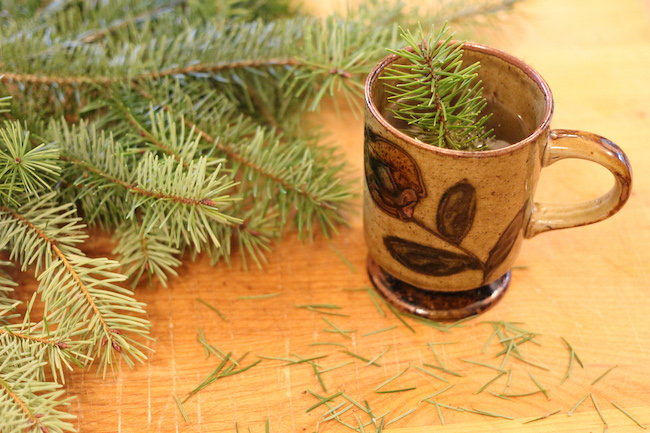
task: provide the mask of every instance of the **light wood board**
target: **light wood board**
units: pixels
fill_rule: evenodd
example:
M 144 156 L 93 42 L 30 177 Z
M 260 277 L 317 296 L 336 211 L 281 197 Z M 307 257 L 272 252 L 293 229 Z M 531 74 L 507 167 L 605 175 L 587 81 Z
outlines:
M 138 287 L 137 298 L 147 304 L 148 317 L 153 326 L 149 360 L 131 370 L 126 367 L 104 381 L 93 372 L 75 372 L 68 377 L 66 389 L 75 398 L 70 410 L 78 416 L 76 427 L 83 432 L 235 432 L 236 422 L 240 432 L 263 432 L 268 419 L 271 432 L 341 432 L 349 430 L 335 421 L 319 421 L 325 407 L 306 412 L 317 401 L 306 389 L 324 394 L 310 364 L 282 366 L 282 362 L 265 359 L 246 373 L 219 380 L 184 403 L 190 422 L 184 422 L 172 396 L 185 397 L 220 361 L 214 356 L 207 357 L 196 336 L 202 328 L 208 341 L 236 357 L 250 351 L 242 366 L 258 359 L 257 355 L 279 357 L 329 355 L 317 362 L 324 368 L 352 361 L 349 365 L 321 375 L 329 394 L 340 390 L 361 402 L 367 400 L 376 416 L 388 411 L 387 422 L 413 408 L 417 410 L 386 428 L 385 432 L 597 432 L 604 427 L 590 399 L 585 401 L 571 418 L 566 413 L 585 395 L 593 392 L 612 432 L 642 431 L 610 403 L 614 401 L 634 414 L 644 425 L 650 425 L 650 84 L 650 3 L 646 1 L 533 0 L 520 4 L 501 35 L 490 43 L 527 61 L 547 79 L 556 97 L 554 127 L 581 129 L 601 134 L 615 141 L 630 156 L 634 169 L 633 195 L 625 208 L 613 218 L 592 226 L 543 234 L 525 243 L 506 298 L 479 319 L 445 334 L 406 319 L 416 332 L 409 330 L 385 309 L 382 317 L 365 292 L 341 290 L 368 286 L 360 212 L 351 218 L 352 224 L 330 241 L 320 237 L 304 244 L 288 232 L 263 269 L 242 270 L 238 258 L 229 266 L 210 267 L 205 257 L 186 265 L 168 286 Z M 535 389 L 529 371 L 549 390 L 549 400 L 542 394 L 506 401 L 477 390 L 495 376 L 495 371 L 460 360 L 469 359 L 498 364 L 496 344 L 481 353 L 492 328 L 481 320 L 521 321 L 526 328 L 540 333 L 541 346 L 526 345 L 525 356 L 549 368 L 549 372 L 511 359 L 507 365 L 515 370 L 509 392 L 524 393 Z M 568 161 L 544 170 L 537 197 L 539 201 L 573 201 L 591 199 L 611 187 L 611 177 L 604 169 L 578 161 Z M 362 121 L 344 110 L 339 117 L 328 107 L 313 120 L 324 123 L 360 180 L 362 175 Z M 434 405 L 420 399 L 454 383 L 453 387 L 436 398 L 440 403 L 503 413 L 515 420 L 497 419 L 442 408 L 446 424 L 442 426 Z M 339 327 L 356 331 L 348 337 L 323 331 L 330 326 L 317 314 L 294 305 L 335 302 L 348 317 L 324 316 Z M 437 363 L 426 342 L 457 342 L 437 348 L 445 363 L 465 377 L 443 375 L 449 385 L 413 367 Z M 390 348 L 374 367 L 349 357 L 337 346 L 309 346 L 320 341 L 344 343 L 349 350 L 370 359 Z M 584 363 L 584 370 L 574 363 L 572 375 L 562 386 L 558 385 L 568 368 L 569 353 L 560 337 L 570 341 Z M 409 366 L 409 370 L 385 388 L 417 387 L 410 392 L 375 394 L 375 387 Z M 99 236 L 89 241 L 91 255 L 109 254 L 112 246 L 107 238 Z M 366 422 L 367 416 L 356 407 L 341 418 L 355 424 L 354 412 Z M 227 322 L 198 302 L 199 297 L 225 313 Z M 560 409 L 561 413 L 529 425 L 522 422 Z M 237 300 L 240 296 L 282 293 L 269 299 Z M 498 393 L 505 387 L 505 375 L 487 389 Z M 618 366 L 593 387 L 590 383 L 612 366 Z M 363 334 L 396 325 L 395 329 L 369 336 Z M 337 250 L 353 265 L 355 272 L 338 257 Z M 308 2 L 322 8 L 332 2 Z

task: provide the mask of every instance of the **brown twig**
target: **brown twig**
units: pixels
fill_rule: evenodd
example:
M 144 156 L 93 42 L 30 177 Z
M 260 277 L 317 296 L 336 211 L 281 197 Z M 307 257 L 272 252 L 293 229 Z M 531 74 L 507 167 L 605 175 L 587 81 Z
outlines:
M 47 345 L 56 346 L 60 348 L 65 349 L 69 347 L 66 343 L 49 339 L 27 335 L 11 331 L 5 328 L 0 328 L 0 334 L 9 334 L 21 339 L 35 341 Z

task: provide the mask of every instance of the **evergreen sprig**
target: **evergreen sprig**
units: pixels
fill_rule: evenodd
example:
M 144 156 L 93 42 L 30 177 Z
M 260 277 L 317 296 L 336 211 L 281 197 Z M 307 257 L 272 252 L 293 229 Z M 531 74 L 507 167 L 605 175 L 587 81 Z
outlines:
M 426 143 L 440 147 L 461 150 L 481 150 L 487 148 L 487 139 L 492 135 L 492 130 L 485 130 L 485 124 L 491 115 L 482 115 L 487 103 L 481 94 L 482 84 L 477 79 L 478 62 L 463 67 L 462 56 L 462 42 L 452 42 L 453 33 L 445 38 L 448 28 L 445 24 L 436 37 L 433 32 L 429 38 L 425 38 L 420 28 L 416 37 L 408 30 L 402 30 L 401 36 L 409 47 L 398 50 L 389 50 L 406 61 L 406 63 L 394 62 L 381 78 L 387 80 L 386 85 L 389 101 L 393 104 L 389 111 L 393 113 L 395 120 L 405 122 L 401 129 Z
M 43 143 L 33 148 L 30 139 L 30 132 L 24 129 L 18 121 L 5 121 L 3 126 L 0 130 L 0 178 L 8 180 L 0 185 L 0 195 L 4 196 L 4 201 L 16 203 L 13 198 L 14 194 L 25 193 L 32 196 L 55 181 L 59 173 L 59 168 L 55 162 L 58 158 L 58 150 L 54 145 Z
M 144 313 L 143 306 L 132 297 L 133 293 L 117 284 L 125 280 L 125 276 L 117 272 L 120 263 L 104 258 L 88 258 L 77 246 L 88 236 L 82 231 L 84 227 L 71 204 L 57 205 L 54 201 L 54 192 L 41 197 L 27 201 L 17 210 L 0 206 L 0 249 L 10 251 L 10 258 L 21 263 L 23 271 L 32 266 L 40 282 L 38 291 L 45 304 L 45 320 L 56 328 L 56 335 L 74 335 L 77 339 L 90 341 L 78 362 L 83 363 L 94 357 L 101 359 L 100 368 L 105 375 L 107 369 L 115 364 L 116 353 L 130 365 L 136 360 L 142 360 L 146 358 L 134 336 L 144 337 L 148 335 L 149 322 L 141 317 Z
M 0 339 L 0 430 L 4 432 L 27 432 L 31 433 L 76 431 L 70 422 L 75 416 L 61 410 L 58 406 L 69 406 L 71 398 L 64 398 L 65 392 L 60 384 L 42 379 L 42 371 L 46 363 L 34 358 L 30 352 L 21 350 L 21 345 L 12 344 L 9 334 L 1 334 Z

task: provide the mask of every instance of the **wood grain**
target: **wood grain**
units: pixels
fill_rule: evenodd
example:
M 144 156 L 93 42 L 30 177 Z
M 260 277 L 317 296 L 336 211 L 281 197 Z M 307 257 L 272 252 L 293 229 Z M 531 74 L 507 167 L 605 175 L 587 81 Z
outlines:
M 209 342 L 236 357 L 251 352 L 242 362 L 243 367 L 263 356 L 280 357 L 329 355 L 317 362 L 323 369 L 353 360 L 349 365 L 321 375 L 329 395 L 340 390 L 361 402 L 367 400 L 376 416 L 388 410 L 387 422 L 415 407 L 416 411 L 386 428 L 385 432 L 602 432 L 603 424 L 588 398 L 571 418 L 566 414 L 582 396 L 593 392 L 613 432 L 633 432 L 641 429 L 610 404 L 613 400 L 634 414 L 643 424 L 650 425 L 650 150 L 650 7 L 647 1 L 530 0 L 518 6 L 512 22 L 492 44 L 526 60 L 548 80 L 556 99 L 554 127 L 582 129 L 604 135 L 619 144 L 632 160 L 635 178 L 632 197 L 626 207 L 613 218 L 592 226 L 543 234 L 525 243 L 506 298 L 480 318 L 446 334 L 406 319 L 416 332 L 410 331 L 384 307 L 381 315 L 366 292 L 341 289 L 368 287 L 360 212 L 351 217 L 352 224 L 331 241 L 320 237 L 304 245 L 289 232 L 263 269 L 242 270 L 241 262 L 211 267 L 204 257 L 186 265 L 166 288 L 159 285 L 138 287 L 137 298 L 147 304 L 148 317 L 153 325 L 149 360 L 131 370 L 125 367 L 104 381 L 91 372 L 76 371 L 67 378 L 66 390 L 76 398 L 70 408 L 78 417 L 76 427 L 83 432 L 207 432 L 264 431 L 268 419 L 271 432 L 341 432 L 349 430 L 336 422 L 318 422 L 324 408 L 306 412 L 317 401 L 306 389 L 325 395 L 309 363 L 283 367 L 283 362 L 266 359 L 244 374 L 222 378 L 183 404 L 191 423 L 184 422 L 172 396 L 183 398 L 220 362 L 215 356 L 207 357 L 196 336 L 201 328 Z M 536 389 L 527 372 L 550 390 L 549 399 L 540 394 L 508 401 L 478 391 L 496 372 L 460 360 L 467 359 L 498 364 L 496 344 L 480 353 L 492 330 L 483 320 L 522 321 L 527 329 L 541 333 L 541 346 L 525 345 L 524 356 L 548 368 L 549 372 L 511 359 L 507 365 L 515 370 L 510 392 L 523 393 Z M 591 199 L 609 188 L 612 176 L 591 164 L 569 161 L 544 170 L 537 197 L 539 201 L 571 201 Z M 362 120 L 345 111 L 339 117 L 329 108 L 313 118 L 327 126 L 359 179 L 362 173 Z M 379 395 L 373 389 L 408 366 L 437 363 L 426 342 L 456 342 L 436 348 L 446 365 L 464 376 L 460 378 L 443 374 L 449 385 L 412 367 L 386 388 L 417 387 L 413 391 Z M 515 419 L 507 420 L 442 409 L 446 424 L 442 426 L 434 406 L 420 399 L 454 383 L 453 387 L 436 398 L 440 403 L 499 412 Z M 336 303 L 348 317 L 323 316 L 295 304 Z M 349 351 L 370 359 L 389 348 L 376 367 L 350 357 L 337 346 L 311 346 L 324 341 L 343 343 Z M 561 336 L 570 341 L 584 363 L 584 369 L 575 364 L 570 378 L 560 387 L 570 356 Z M 90 243 L 91 255 L 109 254 L 112 246 L 106 237 L 97 236 Z M 350 333 L 350 338 L 330 332 L 323 317 Z M 224 312 L 226 321 L 197 301 L 199 297 Z M 521 422 L 558 410 L 562 413 L 528 425 Z M 241 300 L 240 296 L 282 293 L 274 298 Z M 618 366 L 593 387 L 590 383 L 611 366 Z M 487 388 L 498 392 L 504 389 L 506 376 Z M 369 336 L 363 334 L 393 326 L 397 328 Z M 354 424 L 353 410 L 341 418 Z M 368 418 L 355 407 L 354 412 L 367 422 Z M 339 258 L 340 252 L 355 270 Z

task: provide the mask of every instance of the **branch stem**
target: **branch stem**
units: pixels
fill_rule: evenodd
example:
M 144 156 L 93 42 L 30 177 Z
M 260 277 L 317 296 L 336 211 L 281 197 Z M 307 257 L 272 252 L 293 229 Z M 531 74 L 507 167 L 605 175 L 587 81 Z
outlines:
M 60 342 L 50 339 L 32 336 L 10 331 L 10 330 L 4 328 L 0 328 L 0 334 L 7 334 L 12 335 L 20 339 L 28 340 L 51 346 L 64 347 L 65 343 Z

